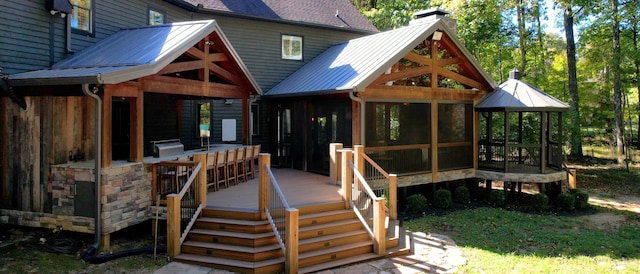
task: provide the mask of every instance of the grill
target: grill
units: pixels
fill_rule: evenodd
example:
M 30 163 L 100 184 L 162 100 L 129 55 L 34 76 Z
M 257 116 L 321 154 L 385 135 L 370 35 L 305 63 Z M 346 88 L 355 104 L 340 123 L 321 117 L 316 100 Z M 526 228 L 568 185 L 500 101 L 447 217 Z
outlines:
M 168 140 L 153 141 L 151 142 L 153 146 L 153 157 L 157 158 L 174 156 L 179 155 L 184 153 L 184 146 L 179 139 L 172 139 Z

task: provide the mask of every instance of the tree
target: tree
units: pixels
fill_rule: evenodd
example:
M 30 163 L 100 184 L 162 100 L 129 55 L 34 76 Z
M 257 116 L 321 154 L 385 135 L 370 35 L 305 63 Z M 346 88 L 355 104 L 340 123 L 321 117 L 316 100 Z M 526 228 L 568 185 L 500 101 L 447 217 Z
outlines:
M 615 129 L 616 147 L 616 155 L 619 163 L 623 162 L 625 153 L 624 148 L 624 126 L 623 103 L 622 99 L 623 95 L 621 79 L 620 78 L 621 60 L 620 37 L 620 26 L 618 4 L 618 0 L 611 0 L 612 24 L 612 36 L 613 46 L 612 57 L 614 96 Z

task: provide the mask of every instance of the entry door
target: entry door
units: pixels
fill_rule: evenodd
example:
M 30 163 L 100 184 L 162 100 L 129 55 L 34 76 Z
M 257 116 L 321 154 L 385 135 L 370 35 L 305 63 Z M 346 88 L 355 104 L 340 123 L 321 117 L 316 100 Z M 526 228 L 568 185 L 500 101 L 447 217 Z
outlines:
M 328 101 L 323 103 L 309 104 L 310 118 L 310 122 L 308 136 L 310 136 L 307 151 L 307 163 L 308 171 L 324 174 L 329 174 L 329 144 L 336 142 L 342 143 L 347 147 L 351 147 L 351 106 L 350 102 L 344 102 Z

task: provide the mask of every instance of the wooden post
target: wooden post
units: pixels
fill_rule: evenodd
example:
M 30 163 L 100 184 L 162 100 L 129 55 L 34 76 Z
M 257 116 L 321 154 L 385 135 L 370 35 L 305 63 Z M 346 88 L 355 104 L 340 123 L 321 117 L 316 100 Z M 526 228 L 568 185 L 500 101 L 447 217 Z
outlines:
M 198 185 L 193 187 L 197 187 L 198 193 L 199 203 L 204 206 L 206 206 L 207 192 L 207 155 L 205 154 L 195 154 L 193 156 L 195 163 L 200 163 L 201 167 L 198 174 Z
M 260 173 L 259 182 L 259 212 L 261 220 L 267 220 L 266 210 L 268 206 L 269 184 L 269 175 L 266 168 L 270 166 L 270 154 L 266 153 L 259 153 L 259 169 Z
M 351 149 L 343 149 L 339 151 L 342 155 L 342 177 L 342 193 L 344 202 L 347 209 L 351 207 L 350 202 L 352 198 L 352 191 L 353 175 L 348 163 L 353 159 L 353 154 Z
M 577 170 L 575 169 L 569 169 L 569 178 L 568 183 L 569 181 L 569 187 L 570 189 L 574 189 L 577 188 Z
M 433 100 L 431 104 L 431 157 L 432 161 L 431 165 L 432 177 L 432 183 L 438 183 L 438 161 L 439 163 L 438 154 L 438 147 L 439 149 L 438 140 L 438 104 L 437 100 Z M 437 76 L 435 79 L 436 83 L 437 88 Z M 432 77 L 432 81 L 434 80 Z
M 286 229 L 285 252 L 285 273 L 298 273 L 298 263 L 299 259 L 298 257 L 299 253 L 298 249 L 299 235 L 299 213 L 298 209 L 287 209 L 287 213 L 285 223 Z
M 341 143 L 331 143 L 330 146 L 330 181 L 336 185 L 339 181 L 339 172 L 340 168 L 339 167 L 340 159 L 338 158 L 338 154 L 337 150 L 339 150 L 343 148 L 343 144 Z
M 385 244 L 386 240 L 385 238 L 386 234 L 385 227 L 385 216 L 384 203 L 384 199 L 378 197 L 375 201 L 373 214 L 374 218 L 373 222 L 374 222 L 373 233 L 374 231 L 374 252 L 378 255 L 384 255 L 386 249 Z
M 181 217 L 180 206 L 180 199 L 179 195 L 175 194 L 168 194 L 167 197 L 167 255 L 172 258 L 180 254 L 180 221 Z
M 390 174 L 389 177 L 389 191 L 388 195 L 389 203 L 389 218 L 392 220 L 397 220 L 397 174 Z
M 364 146 L 360 145 L 355 145 L 354 148 L 354 165 L 356 168 L 360 173 L 360 174 L 364 175 L 364 159 L 362 155 L 364 154 Z

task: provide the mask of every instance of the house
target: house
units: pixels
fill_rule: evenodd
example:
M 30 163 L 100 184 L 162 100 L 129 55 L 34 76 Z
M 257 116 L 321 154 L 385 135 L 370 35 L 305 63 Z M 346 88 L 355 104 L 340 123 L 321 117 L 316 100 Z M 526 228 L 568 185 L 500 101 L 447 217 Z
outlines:
M 151 177 L 148 163 L 155 162 L 152 141 L 179 139 L 185 151 L 203 148 L 203 138 L 199 132 L 202 121 L 209 121 L 209 142 L 237 144 L 264 143 L 264 150 L 269 151 L 267 114 L 256 101 L 263 90 L 269 89 L 331 45 L 377 31 L 348 1 L 235 1 L 231 3 L 220 1 L 103 1 L 30 0 L 26 1 L 3 1 L 0 26 L 7 31 L 0 32 L 2 79 L 0 167 L 2 222 L 53 228 L 59 226 L 66 230 L 94 233 L 95 196 L 102 207 L 101 233 L 107 240 L 110 233 L 147 220 L 151 213 Z M 102 186 L 95 189 L 95 170 L 101 170 Z M 95 105 L 102 104 L 102 111 Z

